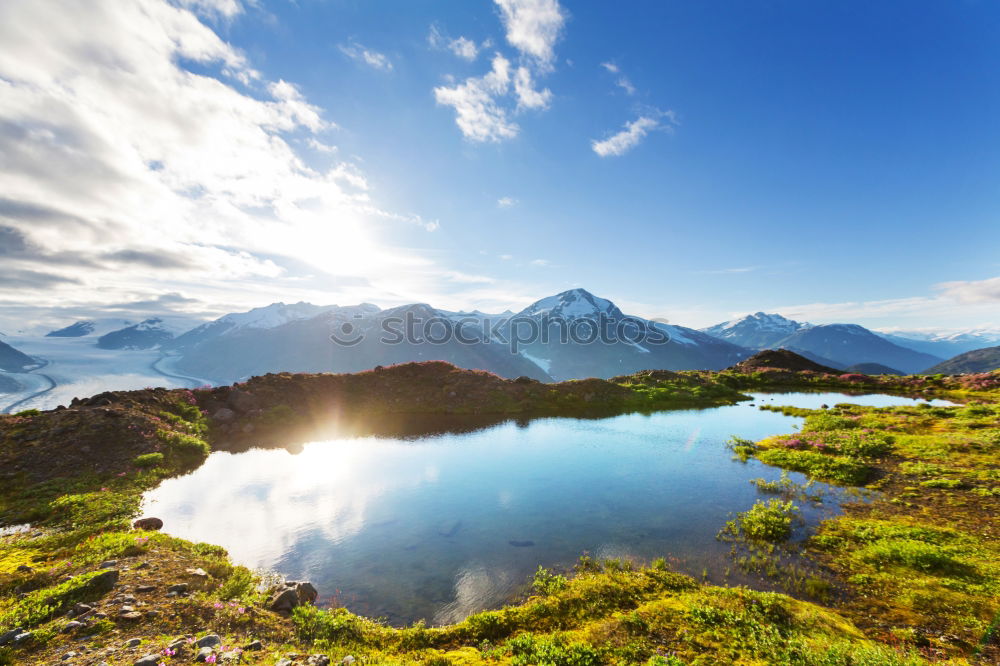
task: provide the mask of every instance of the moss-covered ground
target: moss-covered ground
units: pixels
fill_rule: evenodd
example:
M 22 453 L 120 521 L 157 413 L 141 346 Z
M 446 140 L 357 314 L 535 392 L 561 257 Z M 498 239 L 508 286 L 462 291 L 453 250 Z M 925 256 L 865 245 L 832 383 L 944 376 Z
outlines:
M 801 432 L 757 442 L 735 442 L 736 453 L 838 484 L 864 486 L 875 491 L 826 522 L 807 540 L 804 553 L 828 576 L 836 592 L 818 603 L 778 593 L 706 585 L 669 570 L 661 560 L 641 569 L 624 562 L 582 560 L 574 573 L 565 577 L 542 570 L 534 577 L 534 594 L 515 606 L 479 613 L 453 626 L 393 628 L 339 609 L 298 608 L 290 618 L 268 610 L 260 576 L 230 562 L 222 548 L 130 528 L 144 491 L 201 463 L 211 447 L 227 446 L 214 415 L 226 392 L 151 391 L 100 396 L 63 410 L 0 417 L 0 524 L 31 522 L 30 528 L 0 538 L 0 635 L 16 627 L 31 633 L 17 644 L 0 647 L 0 664 L 132 664 L 143 655 L 158 655 L 164 664 L 190 663 L 194 649 L 166 650 L 173 643 L 217 632 L 224 642 L 215 659 L 239 658 L 241 663 L 274 664 L 293 655 L 297 664 L 316 654 L 374 664 L 818 664 L 868 665 L 1000 663 L 1000 606 L 1000 374 L 955 378 L 864 378 L 778 371 L 645 374 L 569 386 L 452 377 L 491 399 L 494 413 L 525 414 L 535 399 L 540 413 L 573 413 L 721 404 L 736 401 L 742 391 L 823 389 L 903 392 L 954 399 L 963 406 L 867 408 L 839 404 L 823 410 L 793 410 L 806 420 Z M 786 538 L 809 491 L 790 483 L 760 482 L 765 501 L 720 528 L 721 535 L 770 552 Z M 256 393 L 254 382 L 230 390 L 254 395 L 259 403 L 235 418 L 260 426 L 303 416 L 299 404 L 330 404 L 326 398 L 307 395 L 277 403 L 281 382 L 304 386 L 291 376 L 274 376 Z M 380 410 L 395 403 L 401 411 L 420 411 L 419 393 L 382 393 L 369 386 Z M 119 573 L 114 590 L 93 583 L 111 569 Z M 67 615 L 80 602 L 92 607 L 82 618 Z M 441 380 L 436 374 L 425 389 L 439 392 Z M 188 586 L 181 596 L 169 591 L 178 583 Z M 474 404 L 458 399 L 456 414 Z M 294 403 L 278 415 L 273 406 Z M 263 649 L 245 650 L 256 639 Z

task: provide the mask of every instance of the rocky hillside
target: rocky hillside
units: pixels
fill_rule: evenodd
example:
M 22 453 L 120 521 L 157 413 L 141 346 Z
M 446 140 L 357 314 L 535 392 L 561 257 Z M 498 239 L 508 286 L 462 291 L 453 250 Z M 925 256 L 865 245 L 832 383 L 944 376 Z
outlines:
M 764 350 L 733 366 L 730 370 L 737 372 L 747 373 L 763 369 L 776 369 L 796 372 L 805 371 L 838 375 L 842 372 L 837 369 L 819 364 L 801 355 L 786 349 L 778 349 L 776 350 Z

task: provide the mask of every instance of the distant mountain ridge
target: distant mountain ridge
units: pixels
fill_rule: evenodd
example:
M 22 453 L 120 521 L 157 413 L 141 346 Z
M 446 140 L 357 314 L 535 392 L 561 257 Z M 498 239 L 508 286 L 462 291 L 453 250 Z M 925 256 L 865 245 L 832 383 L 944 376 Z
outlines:
M 739 319 L 709 327 L 702 331 L 747 347 L 758 349 L 789 349 L 821 365 L 840 369 L 859 364 L 876 364 L 909 373 L 919 372 L 930 365 L 939 362 L 942 358 L 899 344 L 856 324 L 837 324 L 813 325 L 788 319 L 780 315 L 758 312 Z
M 961 374 L 989 372 L 1000 368 L 1000 346 L 974 350 L 961 354 L 924 370 L 925 374 Z
M 9 372 L 21 372 L 39 364 L 36 360 L 4 342 L 0 341 L 0 369 Z
M 751 351 L 695 330 L 625 315 L 615 304 L 579 288 L 541 299 L 516 314 L 459 313 L 436 309 L 427 304 L 413 304 L 382 310 L 371 304 L 319 307 L 306 304 L 276 304 L 244 313 L 228 315 L 197 327 L 162 347 L 177 357 L 174 364 L 178 370 L 224 382 L 273 371 L 352 372 L 405 361 L 444 360 L 461 367 L 488 370 L 509 378 L 523 375 L 544 381 L 590 377 L 610 377 L 650 368 L 678 370 L 724 368 L 748 356 Z M 577 339 L 541 338 L 541 329 L 563 321 L 578 335 Z M 611 330 L 609 339 L 586 342 L 587 332 L 605 325 Z M 521 342 L 512 354 L 511 340 L 532 330 L 540 335 Z M 404 331 L 405 322 L 417 322 L 416 331 Z M 652 339 L 663 340 L 663 344 L 643 343 Z M 330 335 L 336 335 L 341 343 L 331 342 Z M 560 331 L 548 330 L 557 337 Z

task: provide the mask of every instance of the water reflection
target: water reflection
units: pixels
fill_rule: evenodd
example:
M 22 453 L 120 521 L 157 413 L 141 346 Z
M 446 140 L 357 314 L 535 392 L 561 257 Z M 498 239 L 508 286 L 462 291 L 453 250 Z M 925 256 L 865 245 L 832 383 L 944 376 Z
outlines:
M 395 434 L 332 437 L 304 444 L 296 455 L 284 449 L 253 449 L 242 453 L 216 452 L 193 474 L 167 481 L 147 496 L 146 513 L 163 517 L 168 533 L 225 546 L 237 562 L 316 583 L 323 603 L 343 603 L 354 611 L 402 624 L 423 618 L 432 623 L 454 622 L 479 609 L 500 605 L 522 591 L 538 565 L 568 569 L 581 553 L 646 561 L 665 555 L 678 569 L 716 581 L 762 583 L 750 578 L 726 578 L 728 546 L 714 537 L 731 512 L 747 509 L 758 496 L 749 478 L 778 479 L 779 471 L 757 463 L 735 463 L 724 443 L 733 433 L 751 439 L 792 430 L 801 420 L 743 404 L 724 408 L 626 415 L 593 420 L 554 418 L 473 425 L 473 420 L 424 422 L 423 436 L 413 419 L 384 424 Z M 848 401 L 840 394 L 756 396 L 776 404 L 833 403 Z M 836 501 L 802 508 L 809 525 L 836 510 Z M 907 399 L 867 396 L 881 404 L 904 404 Z

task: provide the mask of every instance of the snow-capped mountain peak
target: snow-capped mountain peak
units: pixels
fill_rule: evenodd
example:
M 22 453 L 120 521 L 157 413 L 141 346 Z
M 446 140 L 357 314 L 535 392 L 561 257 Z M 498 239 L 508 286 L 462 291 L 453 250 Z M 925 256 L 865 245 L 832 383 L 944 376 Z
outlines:
M 518 316 L 531 317 L 539 317 L 546 316 L 553 318 L 573 319 L 582 318 L 594 318 L 603 314 L 617 319 L 623 316 L 620 310 L 611 301 L 597 297 L 584 289 L 576 288 L 537 301 L 520 312 Z
M 752 348 L 767 348 L 779 340 L 798 331 L 811 327 L 808 323 L 794 321 L 775 313 L 756 312 L 742 317 L 715 325 L 701 330 L 711 336 L 744 346 Z
M 312 318 L 335 306 L 319 306 L 304 302 L 289 304 L 278 302 L 266 306 L 255 308 L 243 313 L 231 313 L 219 318 L 216 322 L 226 323 L 237 329 L 250 328 L 270 329 L 293 321 Z

